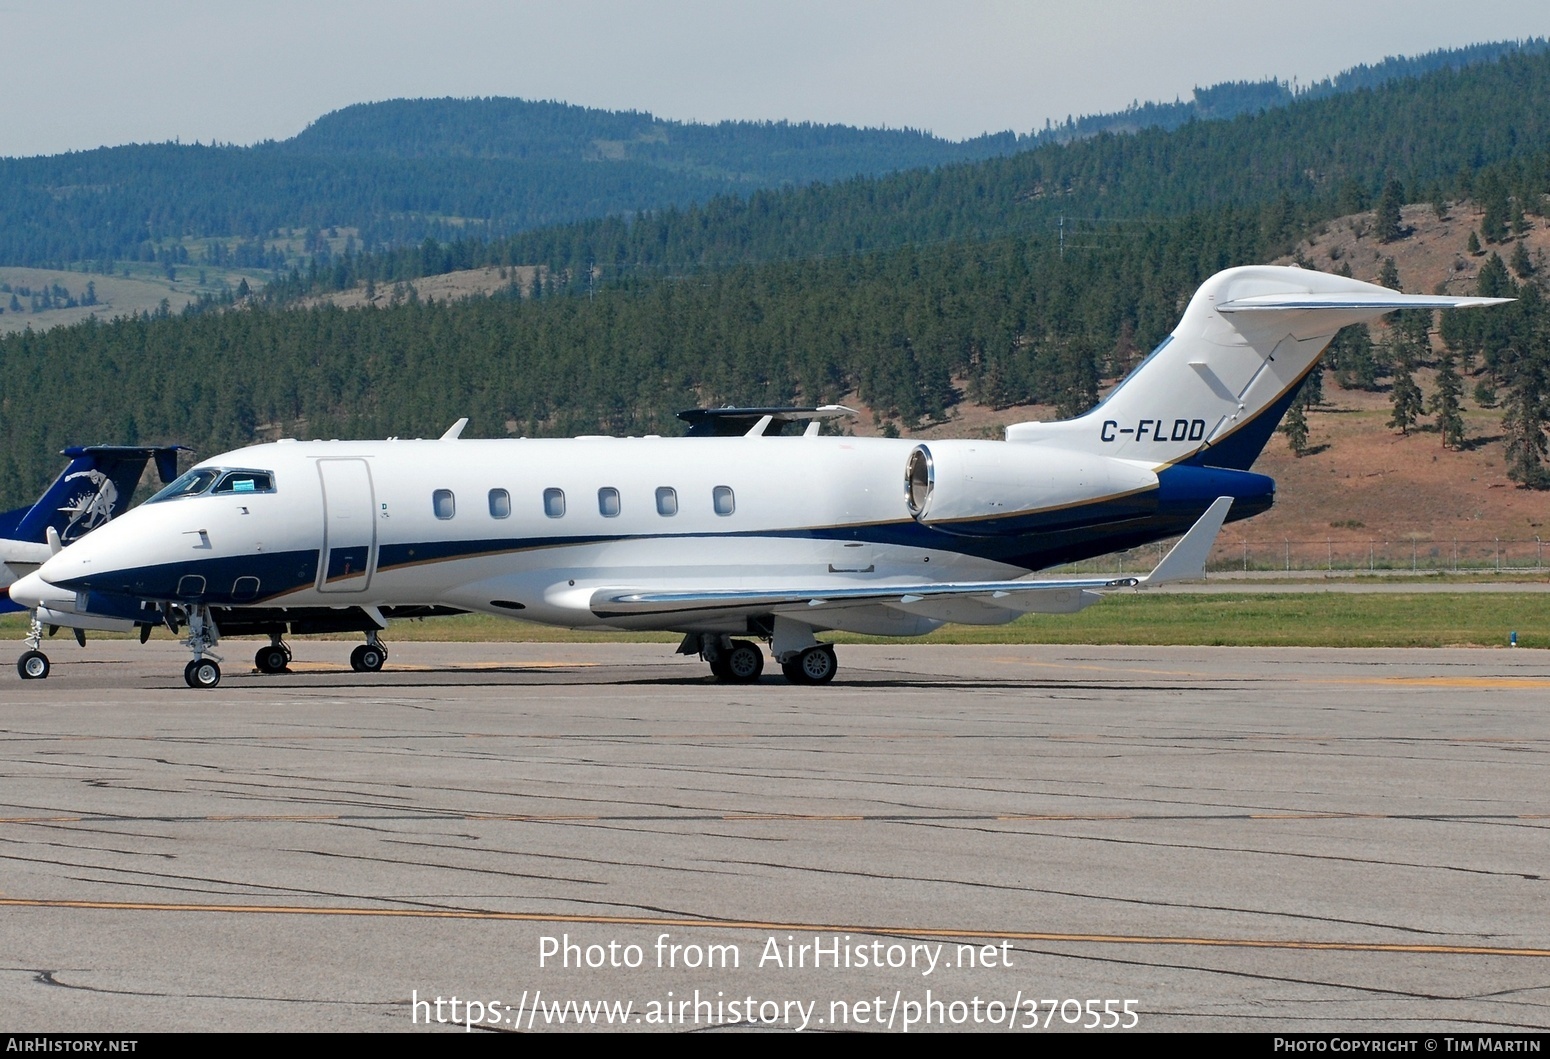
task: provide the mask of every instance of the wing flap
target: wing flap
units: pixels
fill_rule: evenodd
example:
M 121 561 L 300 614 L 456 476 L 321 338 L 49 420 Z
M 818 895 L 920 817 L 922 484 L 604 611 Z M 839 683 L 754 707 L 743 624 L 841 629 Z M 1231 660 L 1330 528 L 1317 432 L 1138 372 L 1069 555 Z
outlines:
M 646 591 L 597 590 L 591 598 L 591 610 L 599 618 L 708 612 L 778 612 L 798 616 L 829 608 L 863 605 L 883 605 L 913 613 L 929 614 L 933 605 L 952 600 L 970 600 L 1005 611 L 1022 612 L 1041 609 L 1046 604 L 1037 597 L 1044 596 L 1054 612 L 1065 612 L 1082 591 L 1132 587 L 1140 582 L 1136 577 L 1097 579 L 1058 579 L 1035 581 L 914 583 L 889 585 L 832 584 L 821 586 L 795 586 L 787 590 L 717 588 L 700 590 Z

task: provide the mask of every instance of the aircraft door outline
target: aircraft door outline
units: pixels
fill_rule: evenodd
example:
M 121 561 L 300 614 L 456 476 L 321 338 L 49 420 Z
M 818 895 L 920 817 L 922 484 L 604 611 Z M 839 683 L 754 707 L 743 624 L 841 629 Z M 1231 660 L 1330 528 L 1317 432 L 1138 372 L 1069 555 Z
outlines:
M 324 540 L 319 559 L 317 590 L 324 593 L 358 593 L 368 589 L 377 563 L 377 544 L 374 489 L 368 462 L 360 458 L 318 459 L 317 464 L 323 501 Z

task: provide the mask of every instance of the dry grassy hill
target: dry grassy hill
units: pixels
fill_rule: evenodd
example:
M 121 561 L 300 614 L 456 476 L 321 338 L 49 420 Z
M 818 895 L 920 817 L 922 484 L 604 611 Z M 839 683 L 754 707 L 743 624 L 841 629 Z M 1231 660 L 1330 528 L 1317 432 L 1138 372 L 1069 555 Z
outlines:
M 1478 408 L 1466 383 L 1467 444 L 1461 452 L 1443 448 L 1439 434 L 1425 419 L 1421 429 L 1405 437 L 1386 425 L 1391 412 L 1387 393 L 1342 390 L 1326 375 L 1324 406 L 1309 413 L 1311 454 L 1296 459 L 1281 439 L 1274 441 L 1256 466 L 1281 482 L 1281 504 L 1248 526 L 1249 534 L 1268 537 L 1362 539 L 1377 535 L 1395 539 L 1411 536 L 1435 546 L 1455 538 L 1532 540 L 1541 534 L 1550 506 L 1550 495 L 1521 489 L 1506 477 L 1500 410 Z M 1373 239 L 1371 213 L 1343 218 L 1323 226 L 1298 249 L 1306 264 L 1330 272 L 1347 263 L 1356 278 L 1375 281 L 1386 257 L 1394 258 L 1403 289 L 1415 293 L 1474 294 L 1479 268 L 1493 251 L 1508 259 L 1514 248 L 1510 241 L 1473 256 L 1466 249 L 1471 231 L 1478 233 L 1482 212 L 1470 203 L 1459 203 L 1439 218 L 1432 206 L 1410 206 L 1401 211 L 1408 236 L 1384 245 Z M 1522 239 L 1541 271 L 1550 253 L 1550 229 L 1540 219 Z M 1433 388 L 1432 372 L 1422 369 L 1416 380 L 1429 396 Z
M 40 331 L 58 326 L 74 324 L 93 317 L 103 320 L 157 311 L 164 299 L 170 311 L 177 312 L 206 294 L 216 296 L 235 288 L 244 277 L 255 290 L 266 281 L 260 271 L 241 272 L 204 266 L 178 266 L 171 280 L 158 265 L 120 263 L 112 275 L 0 265 L 0 335 L 29 329 Z M 89 283 L 94 288 L 96 304 L 34 309 L 32 296 L 18 291 L 34 292 L 60 287 L 78 302 L 85 301 Z

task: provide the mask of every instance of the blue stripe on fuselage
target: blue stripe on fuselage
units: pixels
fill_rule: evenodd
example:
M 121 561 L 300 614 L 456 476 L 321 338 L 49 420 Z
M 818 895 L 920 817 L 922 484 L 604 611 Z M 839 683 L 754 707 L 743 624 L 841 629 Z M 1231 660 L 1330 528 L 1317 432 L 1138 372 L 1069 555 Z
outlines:
M 386 545 L 380 548 L 377 575 L 420 564 L 630 540 L 742 538 L 752 542 L 762 538 L 840 541 L 955 553 L 990 560 L 1031 571 L 1103 555 L 1183 534 L 1218 496 L 1235 496 L 1231 520 L 1243 519 L 1268 508 L 1274 499 L 1274 482 L 1266 476 L 1226 469 L 1183 464 L 1161 470 L 1158 490 L 1050 512 L 1027 514 L 1020 533 L 1007 533 L 998 522 L 995 534 L 966 534 L 961 523 L 948 533 L 909 519 L 883 523 L 720 533 L 586 535 L 445 540 Z M 177 601 L 188 577 L 204 577 L 204 593 L 186 600 L 220 606 L 258 606 L 317 583 L 318 552 L 303 550 L 195 560 L 92 574 L 61 583 L 60 587 L 141 599 Z M 256 577 L 260 584 L 256 594 L 250 588 L 237 597 L 236 581 Z

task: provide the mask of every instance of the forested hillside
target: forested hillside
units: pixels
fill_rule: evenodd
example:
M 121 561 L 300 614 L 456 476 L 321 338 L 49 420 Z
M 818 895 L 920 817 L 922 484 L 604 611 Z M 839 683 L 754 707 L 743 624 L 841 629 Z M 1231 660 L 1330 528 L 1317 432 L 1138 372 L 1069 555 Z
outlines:
M 1156 225 L 1117 247 L 1064 253 L 1045 235 L 718 270 L 687 281 L 650 276 L 588 296 L 498 297 L 443 304 L 408 299 L 384 308 L 242 309 L 185 316 L 161 315 L 28 332 L 0 340 L 0 427 L 5 437 L 0 492 L 18 503 L 55 469 L 55 453 L 68 442 L 180 440 L 207 454 L 276 434 L 333 437 L 437 434 L 462 414 L 473 417 L 468 436 L 677 432 L 672 412 L 699 404 L 819 402 L 854 396 L 903 429 L 941 419 L 963 398 L 996 407 L 1040 401 L 1069 416 L 1093 404 L 1103 380 L 1120 375 L 1169 331 L 1196 283 L 1218 268 L 1273 257 L 1252 212 L 1226 210 Z M 1482 326 L 1453 334 L 1473 384 L 1488 379 L 1506 402 L 1521 389 L 1534 404 L 1525 423 L 1542 424 L 1550 322 L 1533 282 L 1523 281 L 1523 302 Z M 1495 290 L 1513 294 L 1515 281 L 1499 266 L 1490 273 Z
M 1550 185 L 1550 57 L 1518 57 L 1218 123 L 1041 148 L 1008 159 L 752 196 L 620 222 L 585 222 L 489 245 L 424 243 L 412 256 L 345 256 L 280 288 L 349 284 L 381 268 L 381 300 L 366 308 L 238 304 L 85 324 L 0 338 L 0 504 L 18 504 L 37 494 L 66 443 L 180 441 L 208 455 L 261 437 L 436 435 L 462 414 L 473 417 L 468 436 L 674 431 L 673 411 L 696 404 L 816 402 L 852 397 L 876 411 L 882 428 L 907 430 L 939 420 L 965 399 L 994 408 L 1037 402 L 1076 414 L 1168 332 L 1196 284 L 1217 269 L 1301 252 L 1327 218 L 1368 208 L 1366 254 L 1407 237 L 1400 204 L 1424 201 L 1440 215 L 1466 193 L 1482 201 L 1480 291 L 1520 296 L 1514 308 L 1446 331 L 1454 371 L 1503 408 L 1516 482 L 1541 486 L 1550 374 L 1550 317 L 1540 293 L 1545 264 L 1521 252 L 1523 234 L 1543 224 Z M 502 296 L 431 304 L 401 275 L 446 270 L 462 255 L 530 265 Z M 1380 364 L 1362 385 L 1389 386 L 1401 356 L 1423 358 L 1414 342 Z M 1362 373 L 1363 346 L 1341 340 L 1336 369 Z
M 356 105 L 323 116 L 292 140 L 262 146 L 261 150 L 291 155 L 453 159 L 486 158 L 527 161 L 539 158 L 589 162 L 638 162 L 650 167 L 703 176 L 718 181 L 759 186 L 828 181 L 1011 153 L 1018 148 L 1018 137 L 1011 133 L 989 134 L 961 142 L 944 140 L 918 130 L 865 129 L 829 124 L 729 121 L 712 124 L 682 123 L 639 112 L 614 112 L 552 102 L 489 98 L 400 100 Z
M 1542 181 L 1550 139 L 1550 54 L 1512 55 L 1497 63 L 1437 72 L 1373 89 L 1306 101 L 1229 121 L 1192 123 L 1171 132 L 1153 130 L 1047 146 L 1003 158 L 823 185 L 721 197 L 698 206 L 660 210 L 631 219 L 613 217 L 529 232 L 501 240 L 430 243 L 385 254 L 337 258 L 274 289 L 276 297 L 494 264 L 540 264 L 559 280 L 583 288 L 646 270 L 670 272 L 964 240 L 998 238 L 1011 233 L 1047 233 L 1076 246 L 1124 242 L 1138 225 L 1231 207 L 1258 210 L 1254 223 L 1273 239 L 1287 240 L 1317 220 L 1370 208 L 1387 181 L 1398 180 L 1414 201 L 1470 194 L 1471 173 L 1507 164 L 1504 178 L 1515 188 Z
M 1289 104 L 1383 85 L 1398 79 L 1416 77 L 1444 69 L 1455 69 L 1492 62 L 1513 53 L 1541 54 L 1550 49 L 1550 41 L 1540 37 L 1519 41 L 1494 42 L 1453 49 L 1439 50 L 1417 56 L 1390 56 L 1375 64 L 1362 64 L 1331 77 L 1304 84 L 1276 79 L 1222 83 L 1205 88 L 1195 87 L 1191 98 L 1170 103 L 1136 102 L 1122 112 L 1068 118 L 1062 123 L 1050 122 L 1032 138 L 1034 143 L 1064 143 L 1106 133 L 1127 133 L 1149 128 L 1172 130 L 1194 120 L 1221 120 Z
M 68 263 L 175 258 L 186 240 L 221 240 L 220 252 L 270 266 L 263 244 L 281 230 L 349 227 L 363 249 L 436 239 L 492 237 L 560 222 L 689 204 L 721 194 L 984 158 L 1017 149 L 1011 133 L 954 143 L 912 130 L 859 129 L 829 125 L 740 122 L 698 125 L 548 102 L 442 99 L 360 104 L 326 116 L 291 140 L 248 147 L 167 144 L 118 147 L 40 158 L 0 159 L 0 264 L 58 267 Z

